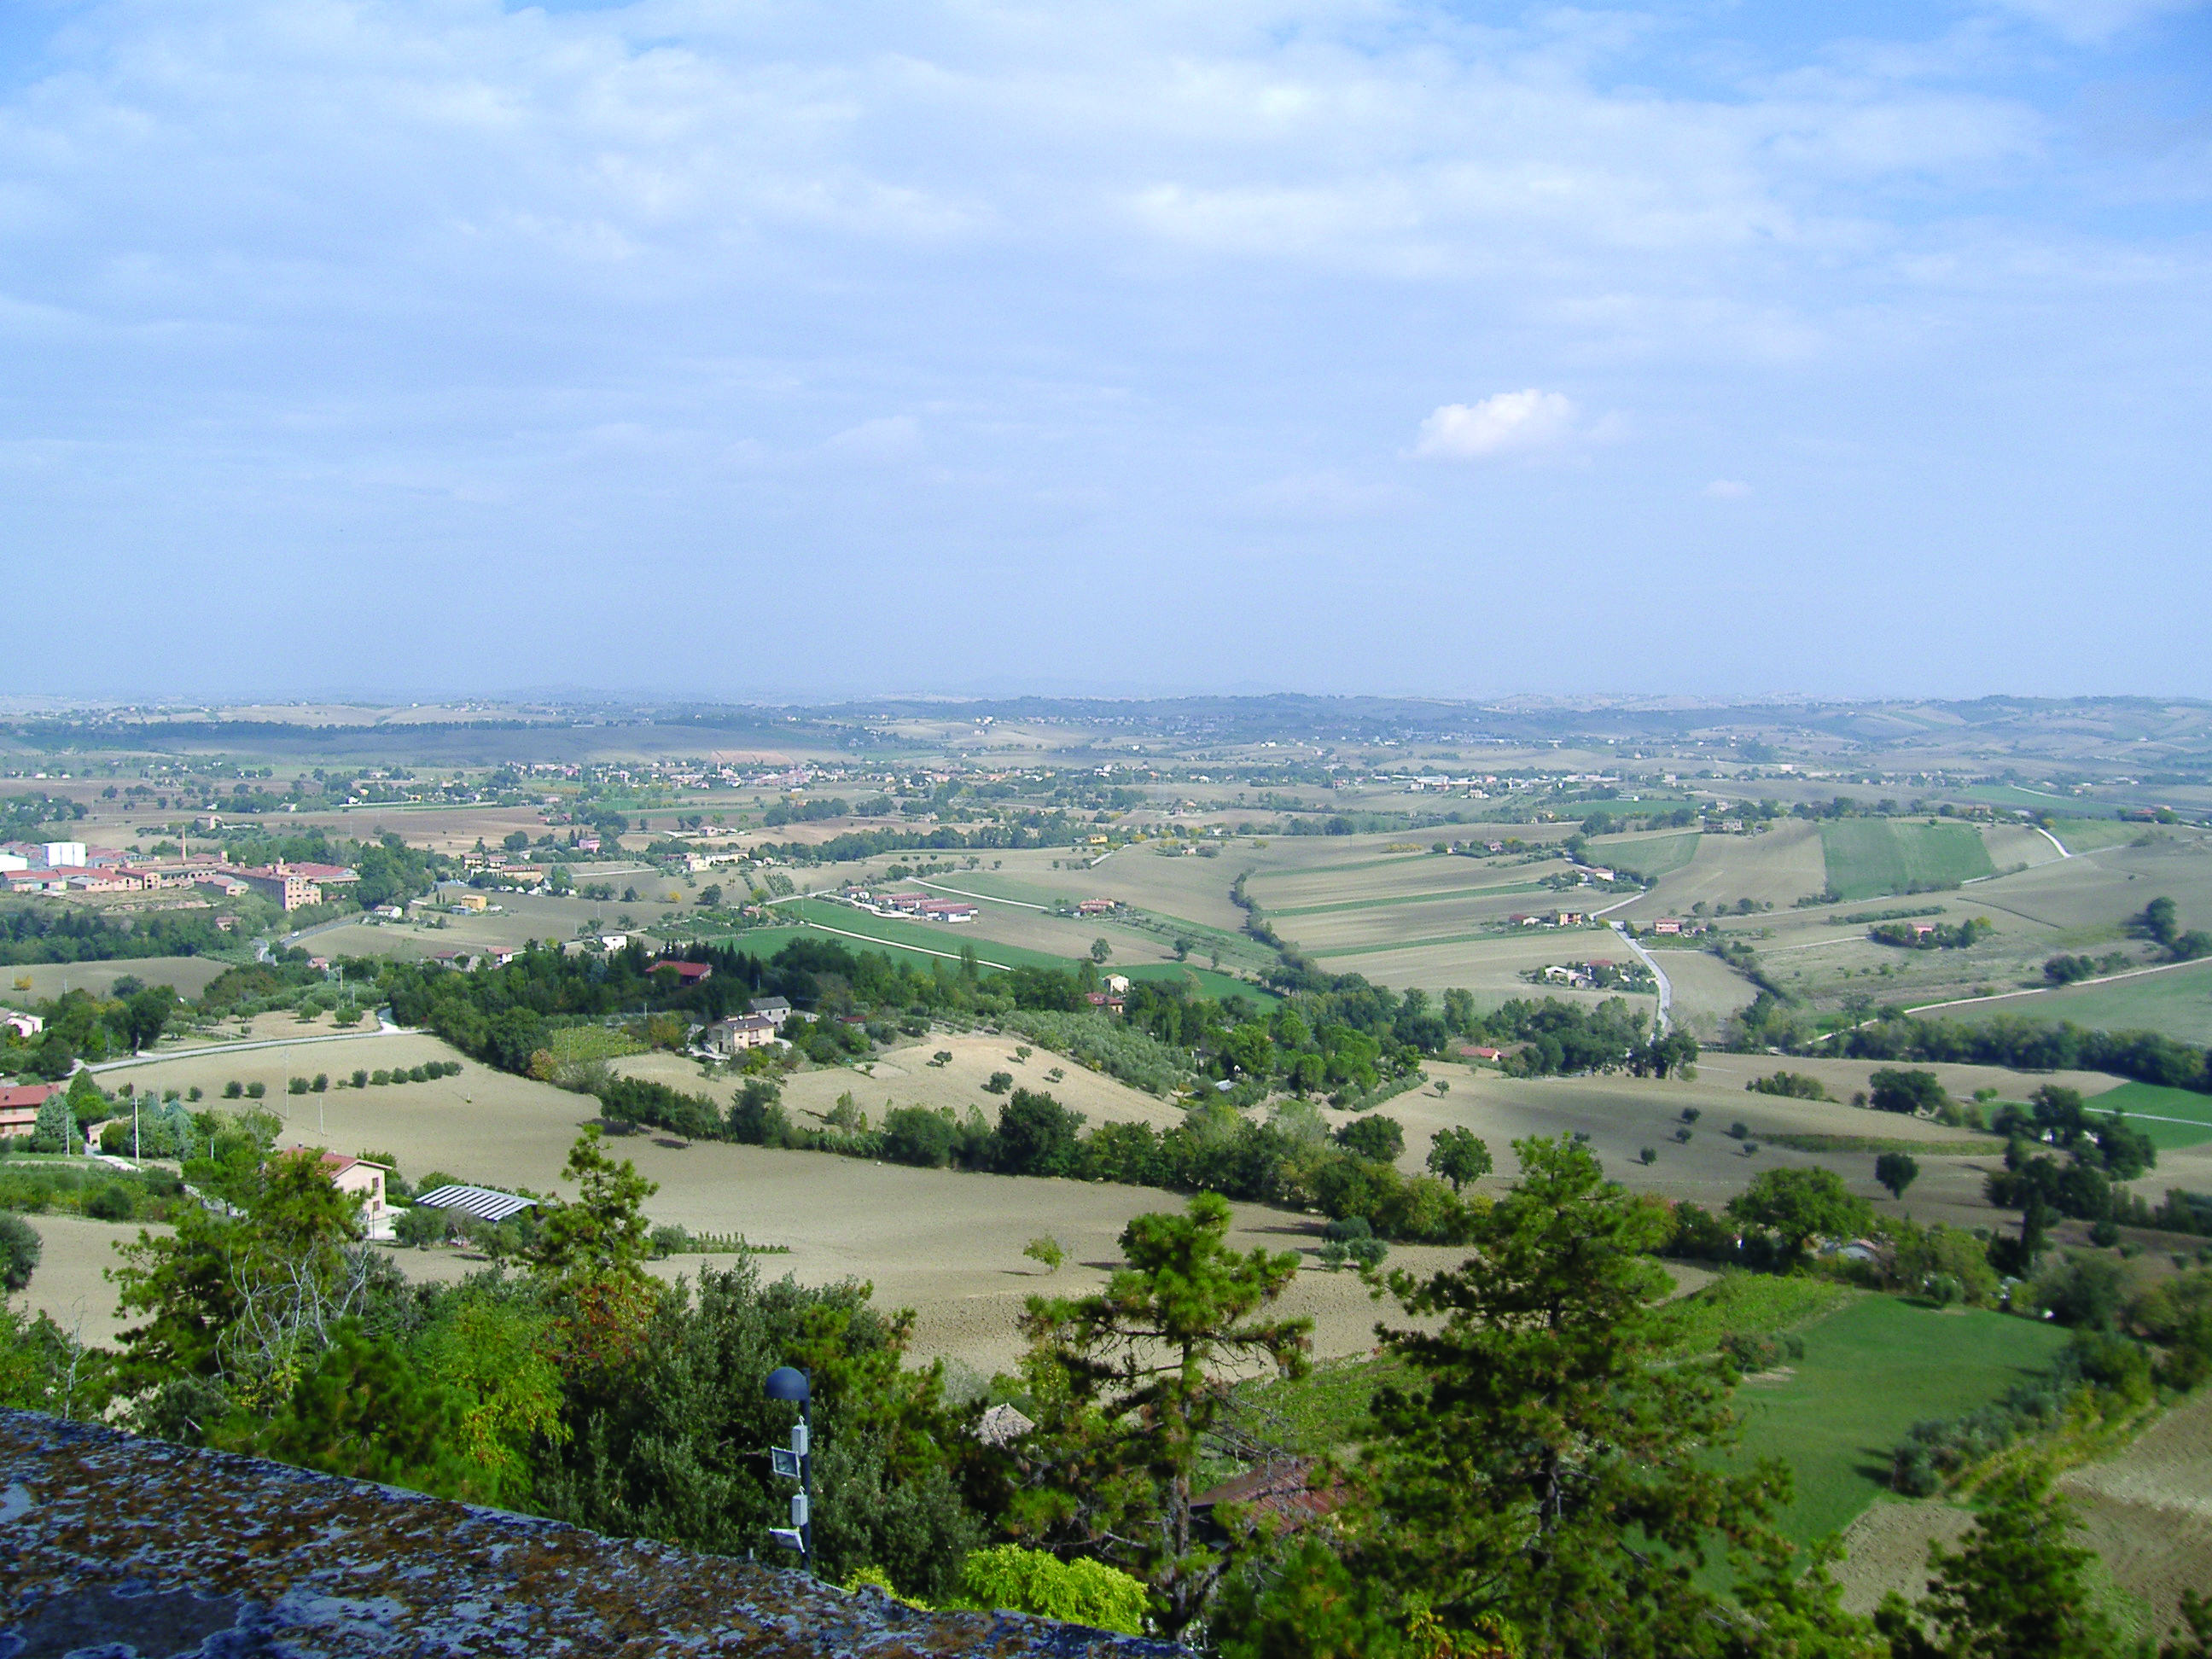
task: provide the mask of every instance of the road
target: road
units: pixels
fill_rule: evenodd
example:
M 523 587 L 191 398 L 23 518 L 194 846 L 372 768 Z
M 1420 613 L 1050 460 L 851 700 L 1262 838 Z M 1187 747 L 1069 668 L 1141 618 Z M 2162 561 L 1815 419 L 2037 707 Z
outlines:
M 80 1069 L 97 1073 L 121 1068 L 197 1057 L 201 1055 L 356 1040 L 367 1036 L 410 1035 L 410 1030 L 380 1021 L 376 1029 L 343 1031 L 336 1034 L 274 1039 L 260 1039 L 151 1052 L 102 1062 L 80 1062 Z
M 1658 993 L 1658 1026 L 1662 1032 L 1671 1028 L 1671 983 L 1656 958 L 1630 935 L 1625 924 L 1618 921 L 1610 924 L 1623 942 L 1651 971 L 1656 982 Z

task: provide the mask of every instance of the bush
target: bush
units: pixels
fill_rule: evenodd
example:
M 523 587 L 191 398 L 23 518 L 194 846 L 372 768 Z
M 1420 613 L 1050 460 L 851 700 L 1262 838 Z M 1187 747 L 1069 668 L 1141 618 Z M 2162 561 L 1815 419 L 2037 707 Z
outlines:
M 17 1215 L 0 1211 L 0 1289 L 10 1293 L 22 1291 L 28 1285 L 42 1255 L 42 1239 L 35 1229 Z
M 222 1097 L 226 1099 L 238 1099 L 244 1096 L 244 1085 L 234 1079 L 225 1083 Z
M 368 1087 L 369 1080 L 369 1073 L 364 1069 L 356 1069 L 352 1073 L 349 1080 L 351 1087 L 357 1090 Z
M 293 1096 L 302 1096 L 309 1092 L 309 1084 L 307 1079 L 301 1077 L 295 1076 L 288 1079 L 287 1093 Z
M 1127 1635 L 1141 1635 L 1146 1603 L 1146 1588 L 1136 1579 L 1102 1563 L 1080 1557 L 1064 1561 L 1047 1553 L 1005 1545 L 970 1553 L 963 1568 L 963 1585 L 978 1606 L 1048 1617 Z
M 1012 1088 L 1014 1081 L 1012 1073 L 1003 1071 L 993 1072 L 986 1082 L 981 1086 L 985 1092 L 994 1095 L 1005 1095 Z
M 266 1093 L 266 1085 L 258 1081 L 247 1084 L 245 1093 L 247 1098 L 258 1100 L 264 1098 Z
M 129 1220 L 134 1213 L 135 1206 L 131 1193 L 120 1184 L 111 1182 L 101 1187 L 87 1199 L 83 1205 L 83 1212 L 89 1217 L 103 1220 L 118 1222 Z

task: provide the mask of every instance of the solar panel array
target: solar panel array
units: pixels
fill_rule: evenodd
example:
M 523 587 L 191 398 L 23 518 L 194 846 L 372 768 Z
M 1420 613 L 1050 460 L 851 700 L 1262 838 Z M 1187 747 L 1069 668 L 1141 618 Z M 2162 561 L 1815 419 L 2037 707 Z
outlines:
M 416 1196 L 414 1203 L 427 1207 L 455 1211 L 489 1222 L 499 1223 L 536 1204 L 536 1200 L 496 1190 L 453 1183 Z

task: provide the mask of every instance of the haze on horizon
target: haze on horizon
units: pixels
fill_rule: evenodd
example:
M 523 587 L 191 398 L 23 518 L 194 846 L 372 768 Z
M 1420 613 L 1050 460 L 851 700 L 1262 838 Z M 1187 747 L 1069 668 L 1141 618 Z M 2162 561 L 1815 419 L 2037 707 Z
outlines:
M 15 629 L 0 693 L 73 696 L 459 693 L 568 686 L 735 696 L 1028 690 L 2212 695 L 2203 639 L 2212 501 L 2212 12 L 2196 0 L 1978 0 L 1819 7 L 1660 2 L 1608 10 L 1328 0 L 1176 6 L 635 4 L 516 7 L 467 0 L 20 0 L 0 17 L 0 535 Z

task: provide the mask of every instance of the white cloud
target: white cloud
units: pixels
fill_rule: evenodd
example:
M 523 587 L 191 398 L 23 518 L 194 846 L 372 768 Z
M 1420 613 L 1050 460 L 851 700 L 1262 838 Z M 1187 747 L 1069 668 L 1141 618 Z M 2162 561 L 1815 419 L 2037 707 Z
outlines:
M 1480 460 L 1553 450 L 1576 436 L 1577 405 L 1563 394 L 1531 388 L 1518 392 L 1498 393 L 1474 404 L 1455 404 L 1440 406 L 1423 422 L 1413 453 L 1418 459 L 1462 461 Z
M 2100 45 L 2125 30 L 2160 15 L 2196 9 L 2204 0 L 1997 0 L 2002 9 L 2026 15 L 2069 40 L 2079 44 Z
M 1716 479 L 1705 485 L 1702 493 L 1707 497 L 1715 500 L 1740 500 L 1753 495 L 1752 486 L 1744 481 L 1730 479 Z

